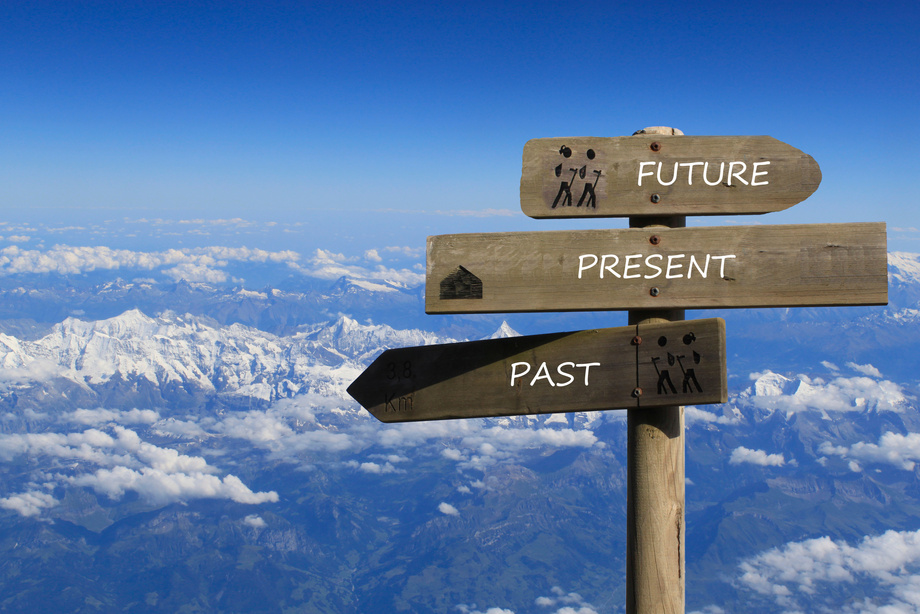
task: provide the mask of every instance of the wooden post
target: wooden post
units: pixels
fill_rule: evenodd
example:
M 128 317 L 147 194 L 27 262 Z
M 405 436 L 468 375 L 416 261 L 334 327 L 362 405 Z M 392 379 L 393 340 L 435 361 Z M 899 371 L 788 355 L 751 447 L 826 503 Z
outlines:
M 685 472 L 684 414 L 682 406 L 664 407 L 628 410 L 627 564 L 626 614 L 683 614 L 685 610 Z M 629 325 L 684 320 L 684 309 L 629 310 Z M 629 227 L 686 227 L 686 217 L 665 215 L 658 217 L 630 217 Z M 679 139 L 681 131 L 663 127 L 652 127 L 636 133 L 669 135 Z

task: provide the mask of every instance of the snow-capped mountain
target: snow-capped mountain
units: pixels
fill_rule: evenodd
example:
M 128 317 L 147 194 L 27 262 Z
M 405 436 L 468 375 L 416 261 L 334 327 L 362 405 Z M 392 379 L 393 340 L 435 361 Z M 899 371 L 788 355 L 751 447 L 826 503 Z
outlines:
M 239 324 L 223 326 L 209 318 L 165 312 L 153 317 L 134 309 L 112 318 L 91 322 L 70 318 L 54 326 L 50 333 L 34 341 L 22 340 L 0 333 L 0 364 L 5 369 L 4 379 L 21 391 L 32 383 L 64 379 L 89 391 L 109 388 L 119 382 L 122 388 L 136 389 L 139 381 L 161 390 L 169 388 L 207 395 L 252 397 L 268 402 L 332 384 L 335 389 L 343 391 L 365 363 L 386 348 L 449 342 L 432 333 L 419 330 L 398 330 L 386 325 L 361 324 L 343 315 L 330 325 L 315 326 L 306 331 L 287 336 L 276 335 Z
M 24 570 L 2 576 L 3 604 L 77 611 L 88 603 L 131 604 L 138 610 L 178 610 L 205 599 L 201 608 L 256 611 L 268 599 L 308 611 L 530 611 L 550 606 L 600 612 L 622 611 L 627 450 L 624 411 L 382 425 L 345 395 L 345 387 L 384 348 L 506 336 L 537 321 L 570 330 L 597 324 L 587 313 L 548 319 L 422 317 L 417 291 L 341 281 L 322 288 L 227 289 L 218 286 L 113 282 L 108 286 L 0 290 L 18 306 L 0 336 L 0 530 L 6 537 L 0 569 Z M 730 397 L 726 404 L 686 408 L 688 605 L 691 612 L 905 611 L 906 596 L 919 589 L 920 555 L 913 554 L 920 508 L 920 417 L 914 343 L 920 336 L 914 313 L 920 310 L 920 256 L 893 253 L 891 260 L 891 308 L 732 311 L 713 314 L 728 320 Z M 371 305 L 388 305 L 392 296 L 411 326 L 396 326 Z M 881 545 L 899 554 L 897 567 L 864 564 Z M 51 322 L 34 317 L 47 306 L 85 313 Z M 40 590 L 22 578 L 54 578 L 66 591 Z M 342 314 L 345 300 L 368 306 L 359 317 Z M 175 573 L 193 565 L 194 587 Z M 98 318 L 112 304 L 126 308 Z M 843 591 L 833 573 L 848 577 Z

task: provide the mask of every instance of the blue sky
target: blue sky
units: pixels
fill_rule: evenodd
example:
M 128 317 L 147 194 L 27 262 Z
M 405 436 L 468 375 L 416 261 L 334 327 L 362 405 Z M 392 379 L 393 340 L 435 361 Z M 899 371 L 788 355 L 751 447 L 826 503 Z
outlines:
M 624 220 L 561 221 L 531 220 L 520 212 L 518 197 L 522 148 L 527 139 L 554 136 L 622 136 L 649 125 L 674 125 L 688 134 L 768 134 L 813 155 L 823 170 L 823 184 L 810 199 L 784 212 L 746 218 L 691 219 L 691 225 L 887 221 L 890 249 L 920 251 L 920 192 L 917 188 L 920 10 L 916 2 L 618 3 L 574 3 L 92 2 L 5 2 L 0 14 L 0 221 L 88 226 L 105 222 L 111 235 L 68 235 L 67 241 L 134 243 L 115 231 L 122 220 L 240 219 L 297 226 L 299 232 L 235 238 L 253 246 L 350 251 L 395 244 L 421 247 L 427 234 L 626 226 Z M 185 237 L 180 241 L 206 243 L 217 238 Z

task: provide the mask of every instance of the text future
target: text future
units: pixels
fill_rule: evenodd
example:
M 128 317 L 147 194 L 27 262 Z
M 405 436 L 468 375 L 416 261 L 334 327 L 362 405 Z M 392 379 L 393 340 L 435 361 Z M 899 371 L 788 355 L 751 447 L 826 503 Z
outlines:
M 711 180 L 715 175 L 715 171 L 710 175 L 709 162 L 700 161 L 692 162 L 674 162 L 672 167 L 670 163 L 650 161 L 643 161 L 639 163 L 638 180 L 638 186 L 643 186 L 643 178 L 652 177 L 660 186 L 670 186 L 679 181 L 688 185 L 694 185 L 694 169 L 701 167 L 696 174 L 698 186 L 701 181 L 710 186 L 716 186 L 722 184 L 729 187 L 733 187 L 740 184 L 754 186 L 764 186 L 770 184 L 766 177 L 769 171 L 759 169 L 771 163 L 768 161 L 754 162 L 746 180 L 744 176 L 748 169 L 747 163 L 740 161 L 729 161 L 726 174 L 726 162 L 720 162 L 718 175 L 715 180 Z

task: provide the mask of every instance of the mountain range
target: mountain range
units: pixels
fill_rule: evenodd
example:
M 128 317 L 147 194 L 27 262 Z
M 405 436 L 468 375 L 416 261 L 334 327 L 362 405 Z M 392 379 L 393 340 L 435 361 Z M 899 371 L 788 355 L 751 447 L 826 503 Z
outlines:
M 424 317 L 421 288 L 346 278 L 327 284 L 294 280 L 256 290 L 219 284 L 171 283 L 22 275 L 0 279 L 0 456 L 6 469 L 0 477 L 0 611 L 438 612 L 583 614 L 624 611 L 626 458 L 625 411 L 382 425 L 353 402 L 344 390 L 376 355 L 389 348 L 529 333 L 617 325 L 611 314 Z M 909 612 L 920 608 L 920 421 L 915 348 L 920 334 L 920 255 L 889 254 L 889 307 L 714 311 L 687 315 L 727 319 L 730 401 L 722 405 L 687 407 L 687 597 L 689 612 Z

